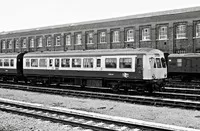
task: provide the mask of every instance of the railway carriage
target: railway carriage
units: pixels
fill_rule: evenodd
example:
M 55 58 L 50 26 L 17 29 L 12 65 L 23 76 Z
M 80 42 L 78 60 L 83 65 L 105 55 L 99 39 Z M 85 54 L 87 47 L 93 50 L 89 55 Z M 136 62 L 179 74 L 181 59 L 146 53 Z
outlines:
M 170 54 L 168 57 L 168 72 L 169 78 L 176 78 L 180 79 L 184 81 L 198 80 L 200 80 L 200 53 L 187 53 L 185 54 Z
M 26 53 L 1 53 L 0 58 L 0 78 L 4 80 L 4 81 L 8 80 L 12 80 L 16 81 L 20 79 L 23 79 L 23 55 Z
M 97 50 L 77 51 L 37 52 L 33 52 L 25 54 L 23 59 L 23 71 L 24 75 L 27 79 L 33 83 L 40 81 L 45 84 L 58 83 L 64 83 L 86 86 L 111 87 L 114 91 L 118 91 L 120 89 L 128 90 L 129 89 L 136 89 L 147 90 L 151 92 L 155 89 L 155 87 L 159 88 L 164 85 L 164 80 L 167 76 L 167 70 L 163 52 L 159 51 L 161 50 L 146 48 L 139 48 L 137 49 L 115 49 Z

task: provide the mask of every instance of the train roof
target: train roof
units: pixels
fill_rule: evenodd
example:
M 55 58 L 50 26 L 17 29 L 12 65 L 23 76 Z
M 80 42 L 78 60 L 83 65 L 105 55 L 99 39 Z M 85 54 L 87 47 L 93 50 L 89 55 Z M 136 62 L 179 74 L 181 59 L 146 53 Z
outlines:
M 0 53 L 0 58 L 15 58 L 21 53 Z
M 184 54 L 171 54 L 167 57 L 185 57 L 183 58 L 188 57 L 200 57 L 200 53 L 188 53 Z
M 42 52 L 30 52 L 24 55 L 24 57 L 41 57 L 58 56 L 94 56 L 111 55 L 133 55 L 142 54 L 140 55 L 153 54 L 158 55 L 163 54 L 163 52 L 157 49 L 147 48 L 138 48 L 134 49 L 130 48 L 125 48 L 127 49 L 111 49 L 95 50 L 80 50 L 70 51 L 72 50 L 66 51 L 48 51 Z

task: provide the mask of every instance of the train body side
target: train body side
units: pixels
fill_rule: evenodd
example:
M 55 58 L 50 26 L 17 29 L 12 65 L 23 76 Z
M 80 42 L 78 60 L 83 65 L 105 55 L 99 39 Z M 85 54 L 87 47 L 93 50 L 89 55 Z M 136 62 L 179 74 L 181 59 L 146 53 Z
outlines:
M 170 78 L 174 78 L 176 77 L 181 79 L 184 80 L 200 79 L 200 53 L 189 53 L 187 54 L 170 54 L 168 58 L 168 75 Z
M 82 81 L 94 80 L 98 80 L 103 84 L 99 86 L 105 85 L 103 83 L 116 85 L 118 84 L 122 85 L 124 84 L 132 86 L 136 83 L 141 85 L 147 83 L 156 82 L 165 79 L 167 76 L 167 69 L 165 66 L 163 69 L 162 58 L 164 59 L 163 52 L 155 49 L 149 49 L 121 49 L 105 50 L 83 51 L 78 51 L 56 52 L 34 52 L 25 54 L 23 66 L 24 66 L 24 76 L 29 79 L 36 80 L 43 80 L 52 81 L 53 79 L 57 79 L 60 81 L 76 80 L 79 79 Z

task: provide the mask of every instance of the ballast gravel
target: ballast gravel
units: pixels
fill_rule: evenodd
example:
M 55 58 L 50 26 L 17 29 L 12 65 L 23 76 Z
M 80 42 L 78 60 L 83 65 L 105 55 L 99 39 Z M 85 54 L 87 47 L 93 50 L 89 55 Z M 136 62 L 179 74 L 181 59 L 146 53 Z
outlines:
M 82 110 L 85 111 L 92 112 L 109 115 L 129 118 L 159 123 L 173 125 L 190 128 L 200 129 L 200 111 L 194 110 L 189 110 L 176 108 L 162 107 L 149 106 L 126 103 L 107 100 L 91 99 L 80 98 L 64 96 L 47 94 L 31 92 L 15 90 L 5 89 L 0 89 L 0 97 L 15 100 L 42 104 L 50 106 L 63 107 L 70 109 Z M 59 124 L 27 117 L 17 115 L 3 112 L 0 112 L 0 131 L 69 131 L 78 131 L 82 129 L 77 128 L 66 125 Z

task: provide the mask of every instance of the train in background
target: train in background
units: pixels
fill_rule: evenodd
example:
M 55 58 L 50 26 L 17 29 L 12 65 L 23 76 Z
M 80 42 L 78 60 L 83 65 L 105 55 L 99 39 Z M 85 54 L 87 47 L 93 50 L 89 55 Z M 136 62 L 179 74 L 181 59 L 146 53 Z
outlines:
M 13 54 L 6 54 L 2 53 L 0 56 L 0 77 L 5 81 L 10 79 L 16 82 L 24 80 L 23 81 L 34 84 L 35 83 L 40 82 L 48 86 L 53 83 L 59 84 L 64 83 L 71 85 L 89 86 L 104 87 L 109 87 L 113 89 L 111 90 L 118 91 L 121 89 L 127 91 L 130 89 L 147 91 L 151 93 L 156 90 L 160 90 L 164 87 L 167 76 L 167 67 L 165 59 L 163 52 L 157 49 L 145 48 L 138 48 L 136 49 L 108 49 L 104 50 L 70 51 L 42 52 L 17 53 Z
M 200 53 L 187 53 L 185 54 L 170 54 L 168 57 L 168 77 L 174 79 L 182 80 L 183 81 L 188 82 L 192 80 L 200 80 Z

